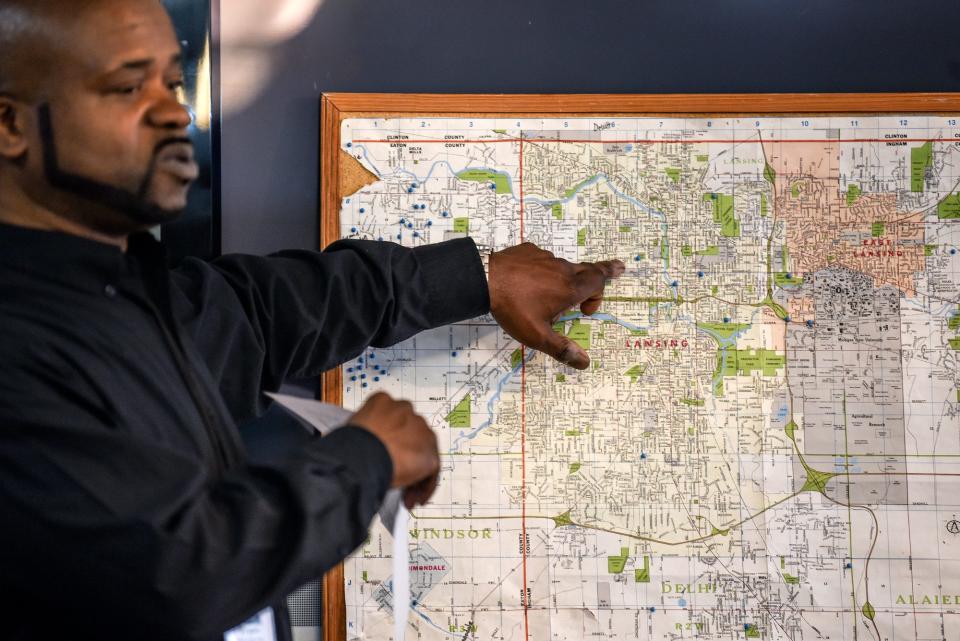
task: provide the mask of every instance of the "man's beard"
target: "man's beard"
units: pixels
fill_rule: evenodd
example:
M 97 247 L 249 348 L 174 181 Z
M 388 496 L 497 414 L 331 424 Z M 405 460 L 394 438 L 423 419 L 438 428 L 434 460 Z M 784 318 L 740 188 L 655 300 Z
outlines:
M 172 221 L 182 214 L 183 209 L 166 209 L 148 201 L 148 192 L 156 172 L 156 163 L 160 150 L 171 144 L 192 143 L 188 138 L 178 137 L 166 139 L 157 144 L 139 188 L 134 192 L 63 170 L 60 166 L 58 158 L 50 108 L 48 102 L 38 106 L 38 117 L 39 131 L 43 148 L 43 162 L 46 179 L 53 187 L 65 191 L 124 214 L 135 223 L 150 226 Z

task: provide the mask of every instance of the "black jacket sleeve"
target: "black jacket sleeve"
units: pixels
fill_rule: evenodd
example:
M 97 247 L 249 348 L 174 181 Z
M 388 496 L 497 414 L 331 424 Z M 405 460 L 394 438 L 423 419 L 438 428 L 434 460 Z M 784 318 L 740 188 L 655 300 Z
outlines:
M 410 249 L 388 242 L 338 241 L 323 252 L 287 251 L 265 258 L 237 255 L 224 257 L 210 263 L 190 260 L 174 273 L 173 307 L 177 316 L 200 351 L 236 419 L 241 422 L 260 414 L 260 391 L 277 389 L 286 378 L 311 377 L 357 355 L 368 346 L 383 347 L 397 343 L 421 331 L 488 313 L 489 295 L 482 264 L 472 239 L 466 238 Z
M 381 441 L 363 429 L 346 427 L 323 439 L 314 439 L 285 458 L 282 466 L 248 463 L 213 480 L 199 459 L 132 434 L 122 425 L 110 424 L 95 399 L 65 383 L 72 376 L 40 361 L 6 363 L 0 382 L 0 560 L 5 611 L 13 609 L 29 623 L 30 638 L 78 638 L 56 628 L 74 621 L 101 641 L 131 638 L 164 641 L 211 640 L 305 582 L 325 572 L 364 540 L 370 520 L 389 486 L 393 466 Z M 33 612 L 31 606 L 35 604 L 58 604 L 59 612 Z M 5 628 L 17 640 L 16 625 L 5 620 Z M 51 635 L 37 634 L 48 627 Z

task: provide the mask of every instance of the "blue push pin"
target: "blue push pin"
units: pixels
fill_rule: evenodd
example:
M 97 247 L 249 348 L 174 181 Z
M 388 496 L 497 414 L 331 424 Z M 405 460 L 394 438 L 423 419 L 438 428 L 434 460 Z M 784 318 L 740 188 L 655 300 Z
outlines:
M 638 256 L 635 256 L 634 260 L 638 262 L 641 260 L 641 256 L 640 255 L 636 255 Z
M 365 208 L 360 208 L 359 211 L 360 214 L 364 214 L 365 212 Z
M 408 193 L 413 193 L 414 191 L 414 189 L 412 187 L 407 189 Z
M 367 378 L 367 374 L 361 374 L 360 377 L 361 379 L 365 379 Z
M 401 225 L 405 224 L 406 222 L 405 218 L 401 218 L 399 222 L 400 222 Z
M 347 148 L 351 148 L 352 146 L 352 142 L 347 142 L 346 145 Z
M 419 233 L 415 231 L 413 234 L 414 239 L 419 237 Z
M 791 320 L 790 316 L 789 315 L 784 317 L 784 321 L 785 323 L 789 323 Z
M 419 186 L 418 183 L 415 182 L 411 184 L 411 187 L 415 189 L 416 188 Z
M 441 213 L 443 217 L 447 217 L 449 216 L 449 212 L 445 211 Z
M 401 240 L 403 235 L 399 234 L 396 236 L 397 240 Z
M 724 317 L 723 320 L 724 323 L 728 323 L 730 322 L 730 318 L 728 317 Z
M 364 382 L 362 385 L 363 388 L 367 388 L 368 387 L 368 383 Z
M 703 278 L 705 275 L 703 271 L 699 271 L 697 275 L 698 275 L 699 278 Z
M 641 460 L 645 460 L 647 458 L 647 454 L 642 452 L 640 456 Z
M 749 624 L 744 624 L 744 629 L 745 631 L 749 631 L 751 629 L 751 625 Z
M 957 249 L 953 248 L 950 250 L 950 254 L 952 255 L 956 255 L 957 253 Z
M 381 377 L 377 376 L 373 378 L 374 382 L 379 382 L 380 380 L 380 378 Z
M 491 189 L 496 189 L 496 185 L 495 183 L 491 183 L 490 186 Z
M 431 227 L 433 225 L 433 221 L 432 220 L 428 220 L 426 223 L 426 226 Z
M 407 226 L 409 229 L 413 229 L 414 226 L 413 223 L 408 223 Z
M 358 228 L 355 227 L 351 228 L 351 233 L 357 233 L 357 229 Z
M 456 357 L 457 356 L 457 352 L 455 351 L 452 352 L 452 357 Z
M 852 569 L 852 563 L 849 562 L 845 564 L 845 569 Z
M 792 280 L 792 274 L 790 273 L 786 273 L 785 276 L 786 279 L 788 280 Z
M 814 322 L 811 320 L 807 320 L 806 323 L 807 327 L 813 328 Z
M 350 379 L 351 381 L 355 381 L 357 380 L 357 376 L 355 375 L 353 377 L 352 375 Z
M 376 354 L 374 353 L 370 353 L 368 358 L 372 360 L 376 358 Z
M 348 373 L 352 373 L 354 371 L 352 367 L 347 368 L 347 370 Z
M 671 283 L 671 287 L 675 288 L 678 287 L 678 281 L 674 281 Z
M 379 238 L 378 236 L 378 241 L 382 242 L 384 240 L 382 236 L 380 236 Z
M 656 608 L 652 606 L 648 608 L 650 613 L 656 612 Z

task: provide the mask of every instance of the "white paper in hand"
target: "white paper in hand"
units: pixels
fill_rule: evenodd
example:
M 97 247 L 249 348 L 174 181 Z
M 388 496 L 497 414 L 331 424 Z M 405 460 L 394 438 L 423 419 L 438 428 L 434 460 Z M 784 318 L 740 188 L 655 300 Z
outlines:
M 408 525 L 410 514 L 401 502 L 397 511 L 394 526 L 390 528 L 393 535 L 393 609 L 395 622 L 394 635 L 394 641 L 404 641 L 406 627 L 407 627 L 411 598 L 409 567 L 409 560 Z
M 408 524 L 410 515 L 403 504 L 401 489 L 391 489 L 386 495 L 379 512 L 382 523 L 393 535 L 393 599 L 395 624 L 394 641 L 403 641 L 408 618 L 411 598 L 409 571 L 409 535 Z M 325 435 L 348 423 L 352 413 L 339 406 L 314 400 L 278 394 L 266 393 L 272 400 Z

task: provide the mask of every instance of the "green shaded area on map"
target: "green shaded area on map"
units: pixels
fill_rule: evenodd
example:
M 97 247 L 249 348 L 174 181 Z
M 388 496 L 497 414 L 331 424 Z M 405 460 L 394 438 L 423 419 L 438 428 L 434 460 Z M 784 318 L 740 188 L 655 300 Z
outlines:
M 784 429 L 786 434 L 791 440 L 795 441 L 795 433 L 798 426 L 797 425 L 794 420 L 791 419 L 786 425 Z
M 799 577 L 794 576 L 788 573 L 783 573 L 782 575 L 784 579 L 785 583 L 792 585 L 799 585 Z
M 874 237 L 879 237 L 883 235 L 885 230 L 885 224 L 881 221 L 874 221 L 871 226 L 871 235 Z
M 761 194 L 760 199 L 760 213 L 761 217 L 767 217 L 769 213 L 768 210 L 768 203 L 767 198 L 765 194 Z
M 624 376 L 629 376 L 631 380 L 630 383 L 636 383 L 639 378 L 645 373 L 645 366 L 640 365 L 635 365 L 625 372 Z
M 516 369 L 520 365 L 522 361 L 523 351 L 521 348 L 517 348 L 511 353 L 510 362 L 511 369 Z
M 622 547 L 619 555 L 608 556 L 608 573 L 613 574 L 619 574 L 624 571 L 629 555 L 629 547 Z
M 800 287 L 803 283 L 803 278 L 798 277 L 789 272 L 774 272 L 774 282 L 776 286 L 784 288 L 789 287 Z
M 469 218 L 465 217 L 453 218 L 453 231 L 456 232 L 465 234 L 469 233 Z
M 932 162 L 932 142 L 928 142 L 918 147 L 911 149 L 911 192 L 920 193 L 924 191 L 924 184 L 927 172 Z
M 846 193 L 846 203 L 848 207 L 855 203 L 859 198 L 861 196 L 862 192 L 860 188 L 857 184 L 850 184 Z
M 575 474 L 581 468 L 582 464 L 578 462 L 570 464 L 569 469 L 569 474 Z
M 471 396 L 467 395 L 462 399 L 446 417 L 446 420 L 452 428 L 471 428 Z
M 706 248 L 695 252 L 696 255 L 705 256 L 719 256 L 719 246 L 709 246 Z
M 942 220 L 947 219 L 960 219 L 960 193 L 948 195 L 938 204 L 937 208 L 938 218 Z
M 744 624 L 745 636 L 747 638 L 762 638 L 759 630 L 755 624 Z
M 644 555 L 643 560 L 643 568 L 635 568 L 634 576 L 635 578 L 635 583 L 650 583 L 650 557 Z
M 567 510 L 567 511 L 563 513 L 551 518 L 554 522 L 556 527 L 568 526 L 573 524 L 571 517 L 571 510 Z
M 508 177 L 505 173 L 500 173 L 487 170 L 475 169 L 467 169 L 456 174 L 457 178 L 468 181 L 483 182 L 489 183 L 496 186 L 495 190 L 497 194 L 512 194 Z
M 565 374 L 556 374 L 555 381 L 558 383 L 562 383 L 566 381 L 566 379 Z
M 675 183 L 679 183 L 680 177 L 680 168 L 666 168 L 665 171 L 668 177 Z
M 770 308 L 774 312 L 776 316 L 782 320 L 786 319 L 788 316 L 786 309 L 781 305 L 772 300 L 768 295 L 761 303 Z
M 710 322 L 697 322 L 696 327 L 717 335 L 722 341 L 730 338 L 735 334 L 750 328 L 750 324 L 736 323 Z
M 725 237 L 740 237 L 740 222 L 735 218 L 734 203 L 734 196 L 716 193 L 709 193 L 704 195 L 704 200 L 713 204 L 713 222 L 721 226 L 721 235 Z
M 808 465 L 801 456 L 800 461 L 806 473 L 806 480 L 800 490 L 802 492 L 813 491 L 826 495 L 826 484 L 838 474 L 833 473 L 823 472 L 816 470 Z
M 698 399 L 684 398 L 679 401 L 684 405 L 698 407 L 702 407 L 705 405 L 705 401 L 702 399 Z
M 562 204 L 558 203 L 552 204 L 551 210 L 553 217 L 557 220 L 563 220 L 564 216 Z
M 927 257 L 932 256 L 936 248 L 936 245 L 929 244 L 925 244 L 924 247 L 924 256 Z
M 791 186 L 791 196 L 794 198 L 798 198 L 800 195 L 800 188 L 801 182 L 797 181 L 799 182 L 794 182 Z
M 778 370 L 784 369 L 786 360 L 784 356 L 774 351 L 761 348 L 757 350 L 745 350 L 731 349 L 723 350 L 726 354 L 725 363 L 721 353 L 717 358 L 717 369 L 721 376 L 727 377 L 732 376 L 749 376 L 754 372 L 760 372 L 762 376 L 772 377 L 776 375 Z
M 862 614 L 871 621 L 875 619 L 876 614 L 875 609 L 869 601 L 864 603 L 861 609 Z
M 590 350 L 591 326 L 580 322 L 579 319 L 574 319 L 566 336 L 586 350 Z
M 566 190 L 564 193 L 564 199 L 568 199 L 574 196 L 581 188 L 589 183 L 594 180 L 597 176 L 591 176 L 591 177 Z
M 960 337 L 955 337 L 948 340 L 948 343 L 951 349 L 956 351 L 960 351 Z
M 772 166 L 766 163 L 764 169 L 763 175 L 764 179 L 773 185 L 775 182 L 776 177 L 776 173 Z
M 682 245 L 681 248 L 681 255 L 684 257 L 691 257 L 693 253 L 691 248 L 690 245 Z
M 947 322 L 948 329 L 955 331 L 960 330 L 960 308 L 950 315 Z
M 583 228 L 577 231 L 577 246 L 585 246 L 586 244 L 587 228 Z

